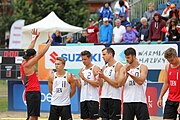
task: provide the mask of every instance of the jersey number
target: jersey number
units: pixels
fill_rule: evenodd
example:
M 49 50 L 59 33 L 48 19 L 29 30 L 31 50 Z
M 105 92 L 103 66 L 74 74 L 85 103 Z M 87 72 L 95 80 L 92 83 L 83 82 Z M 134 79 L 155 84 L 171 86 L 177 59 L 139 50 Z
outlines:
M 87 79 L 90 79 L 91 73 L 92 72 L 88 72 Z
M 66 81 L 62 81 L 62 88 L 65 87 L 66 87 Z

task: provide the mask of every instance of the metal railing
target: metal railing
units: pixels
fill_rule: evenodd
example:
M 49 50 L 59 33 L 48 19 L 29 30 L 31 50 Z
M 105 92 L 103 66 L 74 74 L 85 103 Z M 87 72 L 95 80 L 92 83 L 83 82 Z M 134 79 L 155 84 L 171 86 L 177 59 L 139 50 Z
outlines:
M 153 4 L 154 2 L 154 10 L 157 10 L 159 4 L 162 4 L 168 1 L 169 0 L 130 0 L 130 6 L 129 15 L 131 20 L 135 18 L 142 18 L 144 14 L 144 12 L 148 10 L 148 3 L 152 2 Z
M 130 0 L 129 3 L 130 8 L 129 11 L 129 15 L 130 21 L 135 18 L 139 18 L 139 19 L 143 17 L 144 13 L 144 12 L 148 10 L 148 3 L 154 3 L 154 10 L 157 10 L 159 4 L 162 4 L 168 1 L 169 0 Z M 83 31 L 87 29 L 85 28 L 81 31 L 78 31 L 70 34 L 73 34 L 73 36 L 75 39 L 79 39 L 80 35 L 81 37 L 82 31 Z M 68 34 L 62 36 L 63 42 L 64 43 L 68 36 Z M 100 24 L 98 23 L 97 22 L 96 25 L 98 24 L 99 28 L 100 26 Z

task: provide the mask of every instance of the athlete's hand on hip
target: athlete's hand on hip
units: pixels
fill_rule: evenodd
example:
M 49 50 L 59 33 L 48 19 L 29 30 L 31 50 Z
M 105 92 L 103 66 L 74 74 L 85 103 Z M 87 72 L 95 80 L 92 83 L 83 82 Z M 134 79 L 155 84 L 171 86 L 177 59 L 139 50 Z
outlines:
M 157 104 L 158 107 L 161 108 L 163 107 L 162 103 L 162 99 L 158 99 Z

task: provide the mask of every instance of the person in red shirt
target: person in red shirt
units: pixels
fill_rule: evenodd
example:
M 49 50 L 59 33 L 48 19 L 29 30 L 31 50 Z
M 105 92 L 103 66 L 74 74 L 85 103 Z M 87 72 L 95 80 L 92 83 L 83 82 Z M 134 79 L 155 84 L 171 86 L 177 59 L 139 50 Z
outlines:
M 95 23 L 93 19 L 91 17 L 89 20 L 89 25 L 86 30 L 87 30 L 88 36 L 88 43 L 99 43 L 98 36 L 99 29 L 96 25 L 95 27 Z
M 180 59 L 177 54 L 176 50 L 174 48 L 170 48 L 165 51 L 164 56 L 167 60 L 169 63 L 166 65 L 165 70 L 165 77 L 163 86 L 161 90 L 161 91 L 157 104 L 157 106 L 161 108 L 162 106 L 162 99 L 167 90 L 169 89 L 168 99 L 167 99 L 164 111 L 163 119 L 168 120 L 176 120 L 177 114 L 178 114 L 180 114 Z M 179 119 L 180 119 L 180 115 L 179 115 Z
M 41 99 L 40 86 L 37 75 L 36 76 L 35 64 L 37 64 L 38 60 L 46 53 L 50 46 L 52 42 L 52 36 L 51 38 L 49 34 L 49 40 L 45 47 L 40 51 L 39 51 L 37 55 L 36 56 L 36 51 L 37 50 L 33 49 L 35 45 L 37 39 L 40 34 L 37 30 L 38 29 L 33 29 L 32 32 L 32 40 L 30 44 L 23 57 L 23 59 L 22 63 L 20 67 L 22 82 L 25 88 L 26 95 L 27 111 L 27 120 L 38 120 L 38 118 L 40 115 L 40 107 Z

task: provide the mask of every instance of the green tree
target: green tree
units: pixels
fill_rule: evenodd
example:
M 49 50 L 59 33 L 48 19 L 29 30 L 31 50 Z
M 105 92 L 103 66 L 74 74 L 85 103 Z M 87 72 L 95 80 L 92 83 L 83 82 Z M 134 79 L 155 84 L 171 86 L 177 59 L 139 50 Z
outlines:
M 87 8 L 83 2 L 81 1 L 83 0 L 32 0 L 32 3 L 27 0 L 13 0 L 11 3 L 11 10 L 13 10 L 13 14 L 7 14 L 9 13 L 0 16 L 0 36 L 1 36 L 6 32 L 4 31 L 9 31 L 11 26 L 13 22 L 19 19 L 24 19 L 25 21 L 25 25 L 27 25 L 38 21 L 39 20 L 40 20 L 46 16 L 52 11 L 54 11 L 57 15 L 59 17 L 64 21 L 70 24 L 77 26 L 86 27 L 87 22 L 86 21 L 88 20 L 89 12 Z

